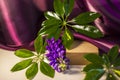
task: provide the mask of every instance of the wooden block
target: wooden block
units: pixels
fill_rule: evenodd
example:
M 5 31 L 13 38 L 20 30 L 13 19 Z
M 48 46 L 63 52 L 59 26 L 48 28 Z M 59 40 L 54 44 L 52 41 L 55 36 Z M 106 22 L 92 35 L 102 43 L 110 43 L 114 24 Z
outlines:
M 70 50 L 67 50 L 67 56 L 70 60 L 70 64 L 73 65 L 84 65 L 88 63 L 88 61 L 84 59 L 83 55 L 84 56 L 86 54 L 91 53 L 98 54 L 98 48 L 90 43 L 85 41 L 75 40 L 72 45 Z

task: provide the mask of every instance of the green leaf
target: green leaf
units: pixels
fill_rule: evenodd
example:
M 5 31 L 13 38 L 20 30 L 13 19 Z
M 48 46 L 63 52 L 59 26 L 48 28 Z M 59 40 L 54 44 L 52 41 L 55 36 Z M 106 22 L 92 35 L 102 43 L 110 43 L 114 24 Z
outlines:
M 52 18 L 59 20 L 60 20 L 59 16 L 57 14 L 53 12 L 48 11 L 44 13 L 44 14 L 47 20 L 48 19 L 54 19 Z
M 32 64 L 32 59 L 26 59 L 28 60 L 24 60 L 16 64 L 11 70 L 13 72 L 14 72 L 25 69 L 26 68 L 30 65 Z
M 60 0 L 54 0 L 54 9 L 57 14 L 62 17 L 63 17 L 65 12 L 64 7 L 64 3 Z
M 59 37 L 60 31 L 61 33 L 60 28 L 59 28 L 55 26 L 51 26 L 53 27 L 49 28 L 42 33 L 42 35 L 47 35 L 48 38 L 56 37 L 55 38 Z M 58 32 L 57 33 L 57 31 L 58 31 Z
M 51 33 L 51 29 L 52 30 L 57 28 L 54 26 L 46 26 L 42 27 L 38 33 L 38 35 L 45 35 Z
M 83 57 L 86 59 L 91 62 L 95 64 L 100 64 L 100 65 L 104 64 L 104 62 L 102 58 L 96 54 L 87 54 Z
M 114 67 L 116 67 L 120 66 L 120 57 L 118 57 L 114 62 L 113 66 L 114 64 Z
M 40 53 L 43 54 L 44 54 L 46 50 L 46 43 L 45 41 L 42 47 L 41 46 Z
M 103 69 L 103 66 L 98 64 L 96 64 L 90 63 L 92 64 L 88 64 L 88 65 L 84 67 L 83 71 L 87 72 L 93 69 Z
M 62 38 L 64 46 L 69 49 L 71 45 L 72 44 L 74 39 L 72 34 L 66 27 L 63 35 Z
M 103 69 L 93 69 L 89 71 L 88 71 L 84 80 L 99 80 L 101 77 L 105 72 Z
M 45 20 L 47 21 L 44 21 L 42 25 L 44 26 L 40 29 L 40 30 L 38 34 L 41 35 L 47 35 L 48 39 L 49 38 L 55 37 L 53 38 L 58 39 L 60 35 L 61 32 L 60 25 L 61 22 L 57 20 L 54 21 L 50 20 Z M 48 22 L 50 21 L 50 23 Z M 51 23 L 51 21 L 52 21 L 52 22 Z
M 116 75 L 120 77 L 120 70 L 114 69 L 113 71 Z
M 60 35 L 60 30 L 58 33 L 57 31 L 61 29 L 59 27 L 58 29 L 55 25 L 52 30 L 49 30 L 48 38 L 56 37 L 54 38 L 56 38 L 60 36 L 59 33 Z
M 112 74 L 108 73 L 106 80 L 117 80 L 119 79 L 115 79 L 117 78 Z
M 52 36 L 50 38 L 54 37 L 56 40 L 59 38 L 62 30 L 59 28 L 58 29 L 57 28 L 55 32 L 51 31 L 54 33 L 49 34 Z
M 27 79 L 31 80 L 35 77 L 38 72 L 38 64 L 37 63 L 33 63 L 26 71 L 26 75 Z
M 34 45 L 36 52 L 39 54 L 43 48 L 42 49 L 43 45 L 43 39 L 41 35 L 39 35 L 35 40 Z
M 99 38 L 104 36 L 100 30 L 96 27 L 91 25 L 75 25 L 71 26 L 75 31 L 85 35 L 92 38 Z
M 64 0 L 64 4 L 65 14 L 67 16 L 69 16 L 72 11 L 72 10 L 74 6 L 74 0 Z
M 106 66 L 108 67 L 106 68 L 109 68 L 111 64 L 109 59 L 107 55 L 105 54 L 103 54 L 103 57 L 102 57 Z
M 111 49 L 108 53 L 109 58 L 112 63 L 115 59 L 116 59 L 119 54 L 119 46 L 115 45 L 117 46 L 115 46 L 112 48 Z
M 57 20 L 57 19 L 52 18 L 44 21 L 43 20 L 42 26 L 49 27 L 53 26 L 57 26 L 61 24 L 63 22 L 61 20 Z
M 42 27 L 38 33 L 38 35 L 43 35 L 51 33 L 54 29 L 56 30 L 59 26 L 60 28 L 61 22 L 60 20 L 51 19 L 49 20 L 45 20 L 42 24 L 43 27 Z
M 40 63 L 40 71 L 47 76 L 51 77 L 52 79 L 54 77 L 55 73 L 54 69 L 48 64 L 43 61 Z
M 103 54 L 103 59 L 105 64 L 106 64 L 110 63 L 109 59 L 107 55 L 108 54 Z
M 87 24 L 92 22 L 99 17 L 100 17 L 100 14 L 95 12 L 85 12 L 79 15 L 75 18 L 71 21 L 73 21 L 80 25 Z
M 34 56 L 34 52 L 33 54 L 31 51 L 24 49 L 20 49 L 15 51 L 15 55 L 21 58 L 26 58 Z

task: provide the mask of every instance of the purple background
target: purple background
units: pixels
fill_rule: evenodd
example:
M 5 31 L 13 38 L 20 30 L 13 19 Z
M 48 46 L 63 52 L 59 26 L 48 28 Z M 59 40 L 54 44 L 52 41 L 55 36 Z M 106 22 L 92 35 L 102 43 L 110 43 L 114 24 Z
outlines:
M 53 1 L 54 0 L 0 0 L 0 47 L 6 49 L 11 50 L 15 50 L 21 48 L 33 49 L 33 42 L 37 35 L 37 33 L 41 26 L 40 25 L 41 23 L 44 19 L 43 13 L 48 10 L 53 10 L 53 5 L 52 7 Z M 105 37 L 103 38 L 97 39 L 93 39 L 85 36 L 78 33 L 74 33 L 74 37 L 85 40 L 92 43 L 102 50 L 106 52 L 114 45 L 116 44 L 120 45 L 119 37 L 120 33 L 120 28 L 119 30 L 120 24 L 120 2 L 119 0 L 75 0 L 75 4 L 74 9 L 70 17 L 71 18 L 76 16 L 82 12 L 89 11 L 99 12 L 99 13 L 103 16 L 95 21 L 95 25 L 105 34 Z

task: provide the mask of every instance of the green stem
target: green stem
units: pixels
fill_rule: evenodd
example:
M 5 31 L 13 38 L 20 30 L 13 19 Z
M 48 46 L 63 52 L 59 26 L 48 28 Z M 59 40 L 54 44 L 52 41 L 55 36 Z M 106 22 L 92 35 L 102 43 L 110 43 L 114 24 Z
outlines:
M 67 21 L 68 17 L 69 16 L 66 16 L 65 21 Z
M 74 23 L 74 21 L 70 20 L 71 21 L 67 21 L 67 23 Z
M 66 25 L 72 27 L 72 25 L 68 24 Z

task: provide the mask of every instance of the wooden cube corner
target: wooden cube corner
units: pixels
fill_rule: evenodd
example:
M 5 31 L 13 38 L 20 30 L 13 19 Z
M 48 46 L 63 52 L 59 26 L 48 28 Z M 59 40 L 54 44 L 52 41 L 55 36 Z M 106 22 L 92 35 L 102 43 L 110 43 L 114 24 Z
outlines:
M 73 65 L 84 65 L 90 63 L 86 60 L 85 60 L 83 56 L 86 54 L 91 53 L 98 54 L 98 48 L 92 44 L 88 42 L 79 40 L 75 40 L 72 45 L 70 49 L 70 50 L 65 51 L 67 52 L 67 56 L 70 60 L 70 64 Z

